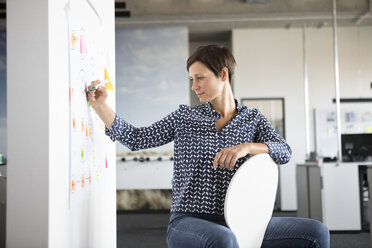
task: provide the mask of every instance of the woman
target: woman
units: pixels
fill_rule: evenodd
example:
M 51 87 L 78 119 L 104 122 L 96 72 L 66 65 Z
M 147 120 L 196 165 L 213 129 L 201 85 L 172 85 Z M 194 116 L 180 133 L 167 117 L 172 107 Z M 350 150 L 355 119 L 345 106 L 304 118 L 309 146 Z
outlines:
M 88 91 L 89 102 L 106 125 L 106 133 L 113 141 L 117 140 L 132 150 L 145 149 L 163 145 L 174 140 L 174 171 L 172 184 L 172 201 L 170 218 L 167 234 L 167 243 L 169 248 L 218 247 L 224 248 L 239 247 L 235 236 L 225 223 L 223 213 L 225 195 L 230 181 L 237 169 L 252 155 L 263 153 L 268 153 L 277 164 L 284 164 L 289 161 L 291 154 L 291 149 L 277 133 L 265 117 L 256 109 L 250 109 L 239 104 L 233 95 L 231 85 L 235 65 L 235 61 L 230 51 L 226 48 L 213 45 L 198 48 L 187 62 L 187 68 L 192 85 L 192 89 L 198 96 L 202 104 L 195 107 L 180 105 L 179 109 L 149 127 L 135 128 L 115 114 L 105 103 L 107 96 L 106 90 L 102 87 L 92 92 Z M 297 218 L 277 218 L 273 217 L 270 221 L 261 247 L 329 247 L 329 231 L 321 222 L 309 219 Z M 89 88 L 100 83 L 96 80 Z

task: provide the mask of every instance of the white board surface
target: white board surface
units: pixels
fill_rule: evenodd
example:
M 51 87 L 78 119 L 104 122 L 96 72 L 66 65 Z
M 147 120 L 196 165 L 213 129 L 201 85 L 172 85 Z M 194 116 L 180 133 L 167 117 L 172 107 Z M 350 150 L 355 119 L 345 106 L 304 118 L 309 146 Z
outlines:
M 109 84 L 113 84 L 110 78 L 111 69 L 108 60 L 108 51 L 105 45 L 104 38 L 103 21 L 99 13 L 99 6 L 87 1 L 72 1 L 70 4 L 70 11 L 68 20 L 69 24 L 69 79 L 70 121 L 69 125 L 70 131 L 70 204 L 73 204 L 77 197 L 88 197 L 90 191 L 93 190 L 92 184 L 97 184 L 105 172 L 108 167 L 108 142 L 110 142 L 105 134 L 105 126 L 87 100 L 86 95 L 87 87 L 93 81 L 98 80 L 102 81 L 109 80 Z M 109 92 L 110 96 L 115 93 L 113 91 Z

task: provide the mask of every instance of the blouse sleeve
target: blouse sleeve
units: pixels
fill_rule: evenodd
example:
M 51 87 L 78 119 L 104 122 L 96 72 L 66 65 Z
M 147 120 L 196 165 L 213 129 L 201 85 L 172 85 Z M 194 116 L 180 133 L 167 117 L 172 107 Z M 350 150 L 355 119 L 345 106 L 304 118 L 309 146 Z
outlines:
M 284 164 L 289 161 L 291 157 L 292 151 L 290 147 L 285 140 L 281 138 L 279 134 L 278 134 L 264 115 L 258 110 L 258 126 L 257 131 L 255 136 L 257 143 L 263 143 L 267 145 L 269 149 L 269 154 L 272 158 L 277 164 Z
M 105 126 L 105 132 L 110 138 L 113 141 L 117 140 L 132 151 L 134 151 L 156 147 L 166 144 L 174 140 L 175 129 L 179 111 L 175 111 L 167 116 L 161 120 L 154 123 L 148 127 L 135 127 L 130 124 L 117 115 L 116 115 L 113 123 L 110 130 Z

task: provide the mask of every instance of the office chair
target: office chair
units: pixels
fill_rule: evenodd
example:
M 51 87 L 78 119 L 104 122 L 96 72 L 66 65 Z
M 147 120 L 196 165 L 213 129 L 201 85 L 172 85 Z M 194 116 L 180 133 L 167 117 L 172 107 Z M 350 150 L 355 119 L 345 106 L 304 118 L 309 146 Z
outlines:
M 261 246 L 266 229 L 272 215 L 276 194 L 278 179 L 278 167 L 268 154 L 259 154 L 252 157 L 242 164 L 233 177 L 229 185 L 226 195 L 224 209 L 225 221 L 236 237 L 240 248 L 259 248 Z

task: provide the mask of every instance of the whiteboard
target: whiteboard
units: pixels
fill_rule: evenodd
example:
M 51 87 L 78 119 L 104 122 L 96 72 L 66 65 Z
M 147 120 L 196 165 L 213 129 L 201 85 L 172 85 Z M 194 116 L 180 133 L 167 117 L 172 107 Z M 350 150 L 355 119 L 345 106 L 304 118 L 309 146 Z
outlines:
M 316 144 L 316 150 L 319 155 L 323 157 L 337 157 L 337 135 L 336 114 L 335 109 L 329 108 L 317 108 L 315 111 L 315 122 Z M 341 108 L 341 133 L 345 134 L 368 133 L 372 133 L 372 103 L 342 103 Z
M 109 84 L 112 86 L 110 75 L 111 69 L 108 62 L 108 51 L 104 45 L 104 32 L 102 22 L 98 12 L 93 4 L 88 1 L 72 1 L 68 18 L 69 34 L 69 96 L 70 110 L 69 114 L 70 142 L 70 205 L 77 200 L 88 196 L 94 188 L 92 185 L 98 183 L 108 167 L 108 147 L 107 142 L 110 142 L 105 133 L 105 126 L 87 100 L 86 95 L 87 86 L 94 80 L 109 80 Z

